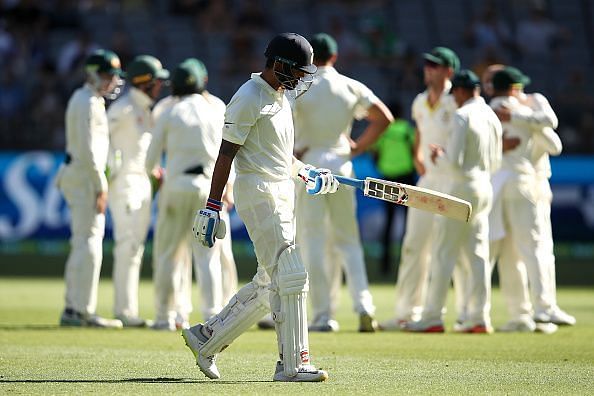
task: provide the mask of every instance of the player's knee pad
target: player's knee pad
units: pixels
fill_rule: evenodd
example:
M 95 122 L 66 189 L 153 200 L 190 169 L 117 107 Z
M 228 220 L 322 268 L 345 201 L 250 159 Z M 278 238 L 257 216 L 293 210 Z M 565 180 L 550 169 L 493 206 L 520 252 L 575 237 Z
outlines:
M 298 252 L 294 246 L 289 246 L 280 255 L 278 261 L 278 290 L 281 300 L 280 312 L 274 312 L 274 319 L 280 326 L 281 352 L 285 374 L 291 376 L 296 375 L 299 367 L 304 364 L 309 364 L 309 353 L 306 308 L 306 293 L 308 289 L 308 279 L 307 274 Z
M 208 320 L 206 324 L 212 331 L 212 336 L 204 345 L 200 352 L 204 355 L 209 356 L 220 352 L 235 340 L 235 339 L 253 325 L 267 313 L 270 312 L 269 297 L 269 290 L 265 287 L 259 287 L 252 283 L 248 283 L 234 295 L 222 311 Z

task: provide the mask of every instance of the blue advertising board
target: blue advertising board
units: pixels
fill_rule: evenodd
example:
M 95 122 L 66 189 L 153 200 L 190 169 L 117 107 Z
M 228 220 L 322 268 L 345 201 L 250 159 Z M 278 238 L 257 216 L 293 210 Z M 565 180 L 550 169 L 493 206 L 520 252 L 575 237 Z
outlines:
M 68 209 L 59 191 L 55 186 L 53 181 L 56 173 L 65 156 L 61 153 L 42 151 L 28 152 L 0 152 L 0 242 L 16 242 L 29 239 L 66 239 L 69 235 L 69 214 Z M 556 241 L 583 242 L 594 242 L 594 156 L 563 156 L 552 159 L 553 176 L 551 181 L 554 194 L 552 213 L 553 226 Z M 382 220 L 382 203 L 371 199 L 364 199 L 359 193 L 358 198 L 358 207 L 361 223 L 362 239 L 373 240 L 377 238 L 377 219 Z M 362 156 L 355 159 L 355 169 L 358 177 L 378 176 L 369 156 Z M 243 239 L 247 237 L 240 219 L 233 213 L 231 227 L 235 238 Z M 111 224 L 108 219 L 107 236 L 111 234 Z

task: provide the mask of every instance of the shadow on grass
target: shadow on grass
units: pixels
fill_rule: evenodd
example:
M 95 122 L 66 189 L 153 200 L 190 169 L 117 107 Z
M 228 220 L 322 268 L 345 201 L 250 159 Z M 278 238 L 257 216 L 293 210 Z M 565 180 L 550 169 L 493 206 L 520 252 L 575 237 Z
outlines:
M 67 329 L 67 327 L 63 327 L 57 324 L 0 324 L 0 330 L 16 331 L 29 330 L 50 330 Z
M 185 378 L 176 378 L 158 377 L 156 378 L 135 378 L 113 379 L 23 379 L 19 380 L 15 379 L 0 379 L 0 384 L 5 383 L 11 383 L 15 384 L 20 383 L 37 383 L 41 384 L 46 383 L 103 383 L 107 384 L 130 383 L 198 383 L 221 384 L 234 384 L 232 385 L 247 383 L 267 383 L 274 382 L 271 380 L 249 380 L 235 381 L 201 380 Z

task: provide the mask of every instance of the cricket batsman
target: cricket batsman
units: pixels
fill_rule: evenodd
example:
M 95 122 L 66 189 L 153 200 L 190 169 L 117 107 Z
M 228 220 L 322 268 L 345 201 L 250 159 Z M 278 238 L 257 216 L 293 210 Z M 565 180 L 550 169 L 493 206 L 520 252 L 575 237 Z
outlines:
M 282 33 L 273 38 L 265 51 L 266 63 L 263 72 L 252 74 L 251 79 L 241 86 L 227 106 L 223 139 L 215 167 L 207 206 L 196 214 L 193 231 L 201 243 L 210 247 L 225 234 L 225 223 L 220 221 L 221 197 L 234 159 L 237 173 L 234 191 L 237 212 L 244 222 L 253 243 L 258 263 L 258 270 L 252 281 L 239 290 L 223 310 L 206 322 L 182 331 L 184 339 L 196 358 L 197 365 L 206 376 L 213 379 L 221 378 L 216 363 L 217 355 L 236 338 L 253 325 L 265 314 L 272 311 L 280 354 L 272 380 L 287 382 L 315 382 L 327 380 L 328 374 L 310 363 L 306 307 L 306 295 L 308 288 L 308 276 L 295 243 L 294 194 L 294 179 L 301 177 L 311 195 L 336 192 L 339 183 L 330 172 L 305 165 L 293 157 L 294 134 L 291 104 L 287 95 L 293 95 L 297 99 L 307 89 L 316 68 L 313 64 L 313 49 L 306 39 L 296 33 Z

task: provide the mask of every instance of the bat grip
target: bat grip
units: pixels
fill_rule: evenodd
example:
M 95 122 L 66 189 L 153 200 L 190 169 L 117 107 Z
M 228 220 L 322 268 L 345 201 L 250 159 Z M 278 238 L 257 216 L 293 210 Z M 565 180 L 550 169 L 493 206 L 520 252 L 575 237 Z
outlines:
M 360 180 L 343 176 L 335 175 L 335 177 L 339 182 L 339 183 L 348 185 L 357 188 L 364 190 L 365 188 L 365 184 L 364 180 Z

